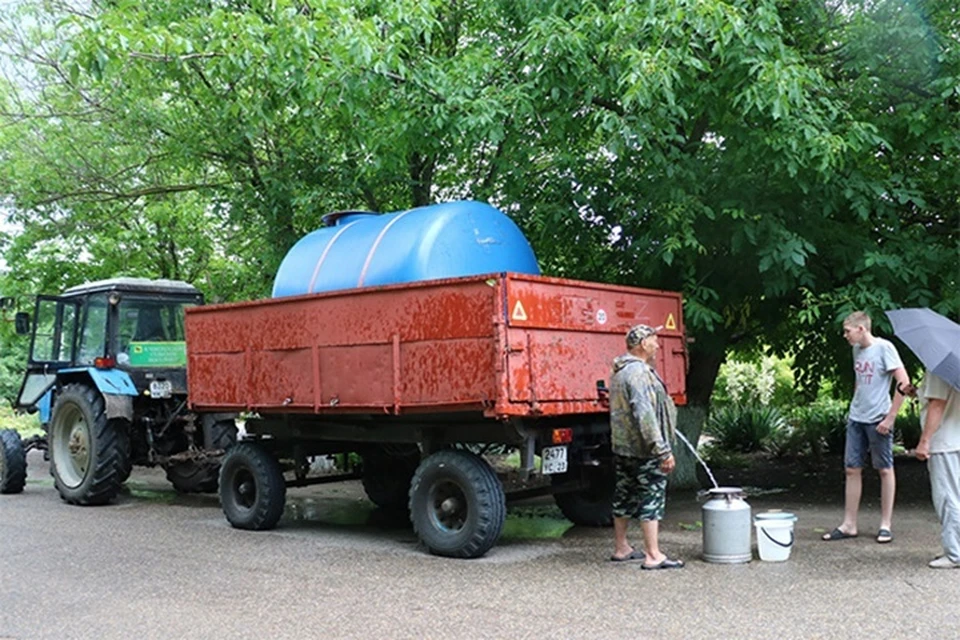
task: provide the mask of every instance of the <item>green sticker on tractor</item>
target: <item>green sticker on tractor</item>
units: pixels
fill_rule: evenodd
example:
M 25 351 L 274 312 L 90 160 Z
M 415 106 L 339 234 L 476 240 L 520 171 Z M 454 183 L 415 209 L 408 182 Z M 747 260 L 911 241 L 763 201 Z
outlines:
M 130 361 L 130 366 L 139 367 L 186 367 L 186 342 L 131 342 L 129 351 Z

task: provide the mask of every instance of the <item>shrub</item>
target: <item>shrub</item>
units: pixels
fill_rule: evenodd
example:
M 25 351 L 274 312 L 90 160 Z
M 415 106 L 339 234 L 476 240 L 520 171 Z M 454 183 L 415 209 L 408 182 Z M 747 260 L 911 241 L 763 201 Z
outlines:
M 793 408 L 788 417 L 789 428 L 781 444 L 783 452 L 798 455 L 810 454 L 819 459 L 826 452 L 837 453 L 843 451 L 847 413 L 847 403 L 840 400 L 822 397 L 810 404 Z
M 751 463 L 751 459 L 745 454 L 739 452 L 729 451 L 722 448 L 715 442 L 711 442 L 702 446 L 700 452 L 701 456 L 705 462 L 712 466 L 728 469 L 746 469 L 750 467 Z
M 905 412 L 901 412 L 897 417 L 895 427 L 896 440 L 900 442 L 906 450 L 915 449 L 919 441 L 922 430 L 922 426 L 920 420 L 919 412 L 912 408 Z
M 712 413 L 707 422 L 706 431 L 715 438 L 715 446 L 726 450 L 747 453 L 761 450 L 773 443 L 778 432 L 785 428 L 786 423 L 780 411 L 772 406 L 751 404 L 745 405 L 735 404 L 719 408 Z
M 792 359 L 784 359 L 771 356 L 763 356 L 754 362 L 731 359 L 724 363 L 719 370 L 711 403 L 716 405 L 739 404 L 743 405 L 755 403 L 766 405 L 784 406 L 792 402 L 795 394 L 793 374 L 791 368 Z

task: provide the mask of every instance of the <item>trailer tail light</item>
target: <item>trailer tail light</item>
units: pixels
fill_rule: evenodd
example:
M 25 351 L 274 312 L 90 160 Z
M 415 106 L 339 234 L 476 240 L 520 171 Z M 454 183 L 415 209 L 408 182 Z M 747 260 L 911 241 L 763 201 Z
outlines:
M 98 369 L 113 369 L 116 365 L 116 361 L 114 357 L 110 356 L 106 356 L 102 357 L 98 357 L 94 359 L 94 367 Z
M 553 429 L 552 434 L 552 443 L 556 445 L 559 444 L 566 444 L 572 442 L 573 438 L 573 428 L 560 428 L 558 429 Z

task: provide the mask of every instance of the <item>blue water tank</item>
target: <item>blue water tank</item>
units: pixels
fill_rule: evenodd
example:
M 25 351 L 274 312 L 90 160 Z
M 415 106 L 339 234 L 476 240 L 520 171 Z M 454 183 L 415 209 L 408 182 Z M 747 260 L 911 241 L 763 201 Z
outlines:
M 508 271 L 539 275 L 536 258 L 528 242 L 512 220 L 490 205 L 472 200 L 440 204 L 387 214 L 349 212 L 327 215 L 324 220 L 333 224 L 310 233 L 295 244 L 284 258 L 274 282 L 273 298 L 367 286 L 383 285 Z

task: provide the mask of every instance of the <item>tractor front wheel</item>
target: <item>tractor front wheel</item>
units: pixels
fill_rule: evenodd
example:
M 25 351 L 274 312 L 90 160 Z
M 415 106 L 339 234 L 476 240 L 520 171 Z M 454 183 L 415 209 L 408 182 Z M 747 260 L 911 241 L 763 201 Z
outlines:
M 21 493 L 24 489 L 27 473 L 26 453 L 22 441 L 18 432 L 11 429 L 0 430 L 0 494 L 12 494 Z

